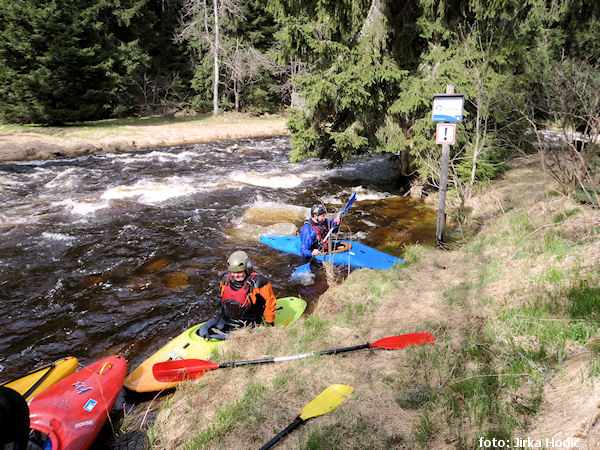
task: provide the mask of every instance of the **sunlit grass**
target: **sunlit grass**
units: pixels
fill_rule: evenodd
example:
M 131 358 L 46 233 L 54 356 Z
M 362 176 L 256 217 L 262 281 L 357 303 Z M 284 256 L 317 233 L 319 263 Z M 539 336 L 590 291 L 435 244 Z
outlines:
M 0 133 L 7 133 L 11 134 L 20 133 L 32 133 L 50 135 L 55 137 L 67 139 L 74 138 L 89 138 L 99 131 L 111 133 L 126 134 L 135 134 L 129 127 L 142 128 L 146 126 L 152 126 L 168 124 L 189 123 L 207 124 L 214 123 L 236 123 L 242 120 L 245 122 L 250 121 L 273 121 L 282 119 L 275 117 L 271 118 L 255 117 L 249 117 L 245 116 L 242 118 L 235 115 L 226 115 L 215 118 L 210 114 L 196 115 L 183 116 L 170 119 L 164 119 L 159 116 L 133 117 L 125 118 L 108 119 L 89 122 L 73 122 L 60 127 L 54 126 L 46 126 L 35 124 L 25 124 L 21 125 L 9 124 L 0 125 Z
M 262 412 L 258 406 L 262 403 L 261 400 L 267 393 L 267 388 L 259 382 L 254 382 L 249 385 L 241 398 L 237 400 L 223 405 L 217 408 L 209 426 L 192 438 L 189 444 L 185 448 L 204 448 L 210 444 L 214 447 L 218 440 L 231 430 L 234 425 L 243 426 L 250 432 L 259 426 L 264 417 Z

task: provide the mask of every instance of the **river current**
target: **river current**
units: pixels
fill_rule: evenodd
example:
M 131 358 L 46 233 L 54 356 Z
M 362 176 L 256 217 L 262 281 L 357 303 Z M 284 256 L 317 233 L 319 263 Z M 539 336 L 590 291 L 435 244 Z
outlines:
M 284 254 L 257 242 L 260 235 L 278 228 L 280 222 L 292 223 L 299 229 L 312 203 L 324 202 L 333 216 L 356 190 L 358 199 L 344 218 L 341 235 L 400 257 L 404 246 L 416 242 L 432 245 L 435 241 L 435 211 L 415 200 L 407 199 L 394 190 L 394 166 L 385 155 L 356 158 L 330 170 L 321 160 L 308 160 L 298 164 L 288 163 L 290 144 L 288 137 L 274 137 L 151 149 L 139 152 L 95 155 L 78 158 L 0 164 L 0 381 L 8 380 L 64 356 L 75 355 L 83 366 L 110 354 L 123 353 L 131 369 L 181 331 L 215 315 L 219 310 L 218 281 L 228 255 L 239 248 L 248 252 L 256 269 L 271 278 L 276 296 L 299 296 L 311 302 L 327 287 L 324 277 L 318 274 L 314 282 L 306 284 L 290 279 L 290 274 L 304 261 L 296 256 Z

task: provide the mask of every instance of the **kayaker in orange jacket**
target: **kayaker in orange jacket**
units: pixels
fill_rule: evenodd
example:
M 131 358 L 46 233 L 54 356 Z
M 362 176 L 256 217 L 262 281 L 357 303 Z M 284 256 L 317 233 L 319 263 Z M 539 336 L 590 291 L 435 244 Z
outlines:
M 235 251 L 227 260 L 227 272 L 223 274 L 220 281 L 221 297 L 221 317 L 225 322 L 228 329 L 232 329 L 250 325 L 254 326 L 263 322 L 263 315 L 265 324 L 272 326 L 275 320 L 276 299 L 269 279 L 253 270 L 248 255 L 243 251 Z

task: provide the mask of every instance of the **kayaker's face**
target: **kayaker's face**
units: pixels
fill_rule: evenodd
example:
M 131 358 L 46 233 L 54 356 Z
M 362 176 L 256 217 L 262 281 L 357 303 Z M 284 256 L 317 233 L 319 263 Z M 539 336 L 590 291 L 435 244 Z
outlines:
M 246 275 L 245 271 L 240 271 L 242 272 L 230 272 L 232 277 L 235 281 L 242 281 L 245 279 Z
M 325 221 L 326 215 L 324 214 L 319 214 L 321 215 L 317 215 L 313 216 L 313 220 L 314 220 L 318 223 L 323 223 Z

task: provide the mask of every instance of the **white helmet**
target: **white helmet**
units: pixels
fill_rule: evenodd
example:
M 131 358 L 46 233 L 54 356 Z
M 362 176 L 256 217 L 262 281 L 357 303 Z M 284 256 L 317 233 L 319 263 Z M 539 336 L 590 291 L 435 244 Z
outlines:
M 251 267 L 251 263 L 249 258 L 246 252 L 242 251 L 236 251 L 231 254 L 227 261 L 227 267 L 230 272 L 240 272 L 245 271 Z

